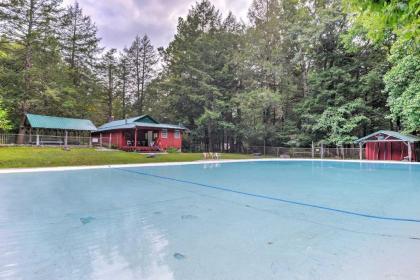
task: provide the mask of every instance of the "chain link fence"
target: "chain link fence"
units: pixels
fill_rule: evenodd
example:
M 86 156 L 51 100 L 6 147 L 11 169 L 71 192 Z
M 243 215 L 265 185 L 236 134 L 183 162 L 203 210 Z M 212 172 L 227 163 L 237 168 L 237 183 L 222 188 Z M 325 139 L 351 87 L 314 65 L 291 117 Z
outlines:
M 282 158 L 312 158 L 347 159 L 360 159 L 360 155 L 365 160 L 365 154 L 364 149 L 355 148 L 333 147 L 326 147 L 322 146 L 309 148 L 289 147 L 255 146 L 244 146 L 237 152 L 257 156 L 266 156 Z M 31 135 L 25 134 L 22 143 L 18 143 L 19 134 L 0 134 L 0 146 L 17 145 L 50 146 L 80 146 L 85 147 L 100 146 L 112 149 L 113 145 L 108 137 L 104 137 L 68 136 L 63 135 L 59 136 L 55 135 Z M 205 146 L 201 145 L 190 145 L 189 149 L 183 149 L 189 152 L 204 152 Z
M 360 154 L 364 160 L 364 149 L 360 150 L 359 148 L 330 147 L 317 147 L 309 148 L 287 147 L 247 146 L 249 147 L 244 147 L 244 153 L 248 154 L 252 154 L 258 156 L 272 156 L 282 158 L 318 158 L 341 159 L 360 159 Z
M 235 149 L 235 152 L 247 154 L 257 156 L 266 156 L 284 158 L 316 158 L 320 159 L 324 158 L 333 159 L 360 159 L 360 155 L 365 160 L 365 153 L 364 149 L 360 150 L 359 148 L 331 147 L 320 146 L 316 146 L 308 148 L 294 147 L 284 147 L 262 146 L 241 146 L 240 149 Z M 206 152 L 206 146 L 202 144 L 192 144 L 184 151 L 195 152 Z M 222 151 L 218 149 L 214 150 L 222 152 Z M 230 151 L 225 150 L 226 153 Z

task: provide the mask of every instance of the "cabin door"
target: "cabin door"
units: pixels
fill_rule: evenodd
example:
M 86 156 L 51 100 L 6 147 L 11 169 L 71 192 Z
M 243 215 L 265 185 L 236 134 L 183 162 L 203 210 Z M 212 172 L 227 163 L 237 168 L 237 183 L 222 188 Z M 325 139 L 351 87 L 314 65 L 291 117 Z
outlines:
M 152 146 L 153 144 L 153 131 L 149 131 L 147 132 L 148 146 Z

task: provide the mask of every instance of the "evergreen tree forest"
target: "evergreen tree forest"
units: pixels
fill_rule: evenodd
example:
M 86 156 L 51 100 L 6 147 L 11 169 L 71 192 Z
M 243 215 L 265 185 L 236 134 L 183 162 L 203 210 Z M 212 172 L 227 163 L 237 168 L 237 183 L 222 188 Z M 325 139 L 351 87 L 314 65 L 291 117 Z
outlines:
M 234 151 L 245 145 L 295 146 L 306 147 L 321 141 L 328 145 L 351 145 L 357 138 L 380 129 L 388 129 L 420 135 L 420 103 L 419 0 L 254 0 L 249 8 L 248 19 L 244 21 L 238 20 L 233 13 L 223 14 L 208 0 L 196 2 L 185 17 L 179 18 L 176 33 L 167 47 L 153 46 L 148 35 L 139 30 L 139 34 L 121 50 L 103 48 L 94 21 L 83 13 L 83 7 L 76 2 L 67 8 L 58 0 L 5 0 L 0 2 L 0 130 L 18 133 L 23 125 L 25 113 L 32 113 L 90 119 L 99 126 L 113 117 L 117 119 L 144 114 L 149 114 L 162 122 L 181 123 L 190 129 L 189 142 L 205 143 L 210 150 L 220 147 Z

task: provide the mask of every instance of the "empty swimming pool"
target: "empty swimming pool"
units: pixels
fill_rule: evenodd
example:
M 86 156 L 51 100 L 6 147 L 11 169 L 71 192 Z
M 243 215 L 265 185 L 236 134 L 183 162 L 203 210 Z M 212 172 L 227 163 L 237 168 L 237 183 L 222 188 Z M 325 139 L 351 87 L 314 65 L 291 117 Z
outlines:
M 420 279 L 420 165 L 408 164 L 359 163 L 325 161 L 264 161 L 136 167 L 116 167 L 76 170 L 0 174 L 0 279 L 242 279 Z

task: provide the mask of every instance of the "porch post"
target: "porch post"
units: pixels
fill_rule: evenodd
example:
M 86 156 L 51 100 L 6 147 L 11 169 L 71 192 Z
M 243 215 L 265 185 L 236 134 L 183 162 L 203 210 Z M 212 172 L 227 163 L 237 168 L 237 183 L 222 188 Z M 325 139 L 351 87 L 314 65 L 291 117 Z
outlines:
M 359 144 L 359 159 L 362 160 L 363 158 L 363 154 L 362 149 L 363 145 L 361 141 Z
M 89 140 L 89 146 L 91 149 L 92 145 L 92 137 L 90 133 Z
M 109 140 L 108 147 L 111 148 L 112 140 L 112 132 L 110 132 L 109 135 Z
M 135 131 L 134 140 L 135 144 L 134 142 L 134 147 L 137 147 L 137 138 L 138 130 L 136 126 Z
M 410 163 L 412 160 L 412 154 L 411 143 L 410 142 L 406 142 L 408 143 L 408 157 Z
M 100 147 L 102 147 L 102 133 L 100 133 Z

